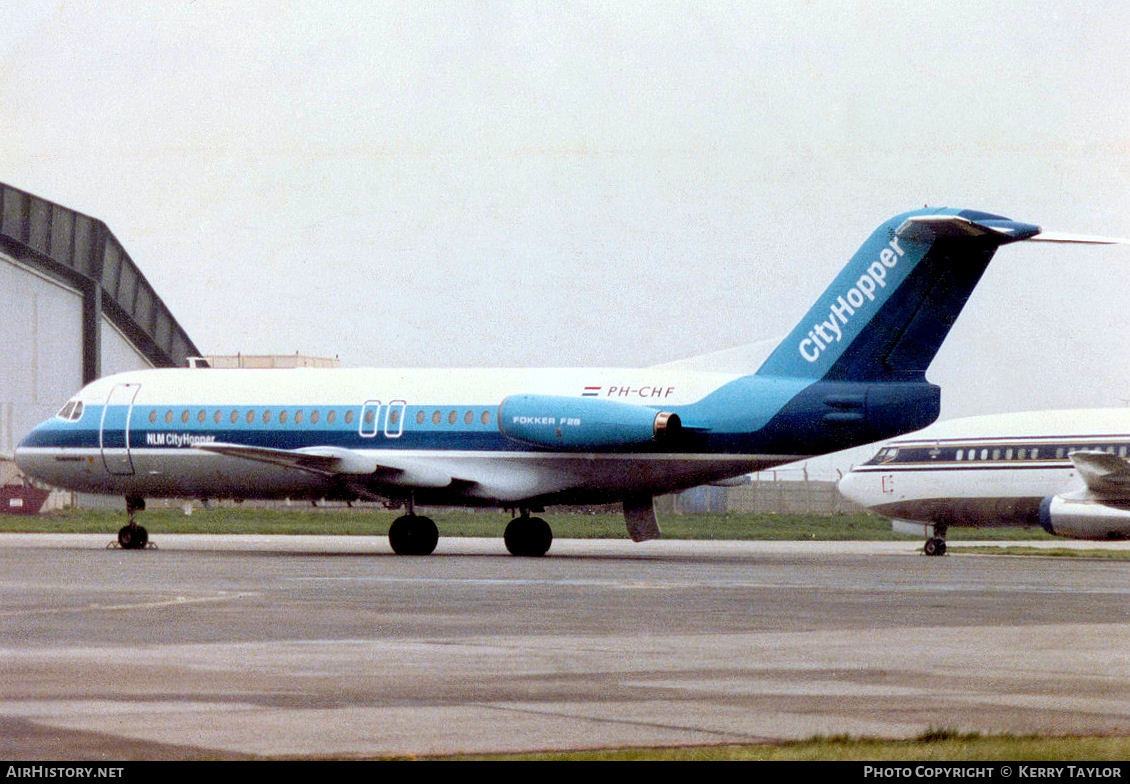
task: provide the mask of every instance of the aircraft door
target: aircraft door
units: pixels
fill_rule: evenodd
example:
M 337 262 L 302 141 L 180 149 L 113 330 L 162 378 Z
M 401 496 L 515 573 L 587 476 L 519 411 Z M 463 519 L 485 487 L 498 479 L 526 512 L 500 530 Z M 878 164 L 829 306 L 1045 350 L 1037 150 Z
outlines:
M 372 438 L 376 436 L 380 428 L 380 412 L 382 404 L 380 400 L 368 400 L 363 404 L 359 427 L 359 435 L 364 438 Z
M 406 407 L 406 401 L 402 400 L 392 400 L 387 408 L 384 432 L 386 438 L 398 438 L 402 435 L 404 426 L 403 418 Z
M 116 475 L 132 475 L 134 470 L 130 453 L 130 423 L 134 401 L 140 389 L 140 384 L 129 383 L 115 385 L 110 392 L 103 410 L 100 426 L 100 448 L 104 465 L 108 473 Z

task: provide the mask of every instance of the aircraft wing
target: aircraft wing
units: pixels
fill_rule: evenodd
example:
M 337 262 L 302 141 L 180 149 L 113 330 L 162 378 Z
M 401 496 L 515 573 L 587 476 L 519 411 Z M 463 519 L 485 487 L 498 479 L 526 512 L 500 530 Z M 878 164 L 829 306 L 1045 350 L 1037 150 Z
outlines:
M 366 476 L 384 483 L 408 487 L 441 488 L 449 486 L 456 478 L 419 461 L 383 454 L 379 458 L 373 455 L 336 447 L 313 447 L 294 450 L 288 450 L 223 443 L 193 444 L 195 449 L 328 476 L 344 474 Z
M 1094 451 L 1076 451 L 1069 455 L 1085 484 L 1088 492 L 1095 500 L 1104 499 L 1130 499 L 1130 463 L 1120 457 L 1106 452 Z

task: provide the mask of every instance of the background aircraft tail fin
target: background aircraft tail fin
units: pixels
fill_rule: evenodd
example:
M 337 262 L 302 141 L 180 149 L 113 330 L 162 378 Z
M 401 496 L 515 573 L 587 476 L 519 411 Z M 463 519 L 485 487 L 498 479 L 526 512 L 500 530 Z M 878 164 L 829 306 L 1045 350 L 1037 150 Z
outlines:
M 811 309 L 757 371 L 759 375 L 845 381 L 920 381 L 997 249 L 1003 244 L 1032 239 L 1061 242 L 1110 243 L 1115 239 L 1044 233 L 1040 227 L 981 212 L 936 207 L 905 213 L 888 220 L 874 231 Z

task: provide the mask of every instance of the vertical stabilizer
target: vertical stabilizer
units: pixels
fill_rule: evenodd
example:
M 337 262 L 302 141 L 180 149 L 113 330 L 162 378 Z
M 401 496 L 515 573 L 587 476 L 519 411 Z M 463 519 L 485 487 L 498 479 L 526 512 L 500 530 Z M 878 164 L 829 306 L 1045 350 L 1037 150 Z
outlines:
M 1039 234 L 1039 227 L 980 212 L 939 208 L 908 212 L 888 220 L 874 231 L 812 308 L 758 370 L 759 375 L 834 381 L 920 381 L 998 247 Z

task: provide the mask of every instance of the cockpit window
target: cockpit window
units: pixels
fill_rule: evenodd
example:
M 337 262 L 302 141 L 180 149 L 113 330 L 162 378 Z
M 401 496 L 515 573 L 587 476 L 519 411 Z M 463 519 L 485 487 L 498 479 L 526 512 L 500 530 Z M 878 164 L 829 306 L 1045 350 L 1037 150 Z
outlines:
M 82 415 L 84 406 L 82 402 L 77 400 L 71 400 L 57 414 L 58 417 L 69 421 L 78 421 Z

